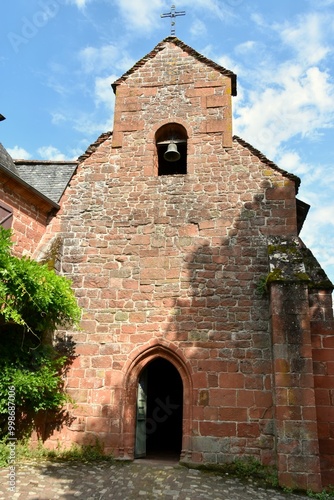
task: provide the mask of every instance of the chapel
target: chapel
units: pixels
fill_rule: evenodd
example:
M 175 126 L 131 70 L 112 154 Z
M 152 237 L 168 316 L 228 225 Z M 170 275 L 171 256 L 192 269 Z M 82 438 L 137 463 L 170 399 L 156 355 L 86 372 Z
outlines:
M 111 85 L 115 94 L 114 130 L 103 133 L 75 162 L 49 162 L 13 160 L 2 146 L 0 150 L 0 224 L 13 228 L 16 252 L 44 261 L 52 254 L 56 271 L 70 279 L 83 312 L 80 330 L 59 333 L 74 340 L 76 354 L 66 378 L 66 389 L 76 403 L 66 408 L 71 418 L 57 429 L 49 416 L 41 434 L 47 446 L 96 443 L 119 459 L 169 456 L 188 464 L 219 464 L 250 456 L 267 465 L 277 465 L 280 486 L 317 491 L 334 482 L 334 327 L 332 301 L 333 285 L 299 235 L 310 207 L 298 197 L 300 179 L 269 160 L 260 151 L 232 133 L 232 99 L 237 93 L 237 75 L 203 56 L 173 35 L 162 40 L 156 47 Z

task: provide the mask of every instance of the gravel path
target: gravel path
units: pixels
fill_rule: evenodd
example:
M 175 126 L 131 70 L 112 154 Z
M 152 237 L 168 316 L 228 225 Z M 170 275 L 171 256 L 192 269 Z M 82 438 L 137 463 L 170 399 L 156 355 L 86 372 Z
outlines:
M 144 460 L 130 463 L 122 463 L 80 464 L 45 462 L 38 464 L 23 464 L 16 467 L 15 475 L 16 491 L 9 491 L 9 469 L 0 469 L 0 500 L 14 499 L 35 500 L 51 500 L 58 499 L 67 500 L 81 498 L 87 500 L 103 500 L 108 499 L 137 500 L 142 498 L 146 500 L 156 499 L 195 500 L 205 499 L 216 500 L 280 500 L 305 499 L 305 496 L 286 493 L 272 489 L 263 488 L 252 481 L 245 482 L 227 475 L 220 475 L 182 467 L 176 464 L 150 463 Z

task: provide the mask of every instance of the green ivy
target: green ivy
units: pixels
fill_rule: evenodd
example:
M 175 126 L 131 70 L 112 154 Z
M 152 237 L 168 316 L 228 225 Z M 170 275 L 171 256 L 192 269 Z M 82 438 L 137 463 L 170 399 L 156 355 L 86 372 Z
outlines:
M 8 392 L 10 387 L 15 387 L 16 426 L 21 433 L 25 422 L 31 422 L 40 411 L 60 409 L 68 399 L 63 389 L 63 375 L 73 353 L 73 342 L 60 349 L 50 343 L 51 334 L 58 328 L 63 327 L 77 326 L 82 315 L 71 287 L 71 282 L 43 265 L 27 257 L 20 258 L 12 255 L 11 231 L 0 228 L 0 430 L 0 437 L 6 435 L 8 411 Z

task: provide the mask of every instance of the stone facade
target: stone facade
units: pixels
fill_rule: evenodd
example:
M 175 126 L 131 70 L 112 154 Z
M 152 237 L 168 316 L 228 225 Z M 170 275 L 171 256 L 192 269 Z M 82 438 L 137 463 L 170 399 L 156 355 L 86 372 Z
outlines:
M 333 484 L 334 467 L 334 397 L 334 341 L 333 335 L 334 329 L 334 323 L 332 319 L 323 321 L 319 320 L 311 321 L 311 326 L 313 353 L 314 379 L 316 409 L 317 419 L 318 437 L 320 456 L 320 462 L 323 485 L 325 486 Z
M 10 226 L 15 234 L 15 251 L 18 255 L 27 254 L 31 255 L 35 250 L 42 238 L 46 230 L 50 214 L 54 208 L 50 202 L 36 196 L 36 193 L 32 193 L 21 184 L 10 178 L 4 173 L 0 171 L 0 182 L 2 186 L 1 193 L 1 202 L 13 213 Z
M 69 332 L 76 344 L 76 355 L 65 383 L 77 406 L 69 408 L 72 422 L 51 435 L 52 421 L 43 431 L 49 445 L 102 442 L 105 450 L 128 460 L 139 454 L 141 404 L 147 405 L 145 413 L 147 452 L 155 452 L 154 443 L 161 442 L 160 451 L 175 451 L 184 462 L 222 463 L 250 455 L 265 464 L 277 464 L 281 485 L 319 490 L 330 481 L 334 466 L 334 335 L 331 296 L 332 286 L 326 277 L 313 275 L 304 263 L 306 256 L 298 235 L 300 227 L 300 205 L 296 197 L 300 179 L 279 168 L 239 137 L 232 137 L 231 98 L 236 92 L 236 76 L 196 52 L 175 38 L 166 39 L 115 83 L 116 103 L 113 133 L 106 133 L 80 158 L 77 170 L 63 196 L 57 216 L 50 222 L 34 254 L 36 258 L 56 234 L 62 238 L 61 272 L 72 279 L 76 295 L 84 312 L 80 331 Z M 185 171 L 181 174 L 172 168 L 169 176 L 161 152 L 169 140 L 176 140 Z M 290 269 L 286 269 L 287 254 L 295 256 Z M 294 251 L 282 252 L 287 246 Z

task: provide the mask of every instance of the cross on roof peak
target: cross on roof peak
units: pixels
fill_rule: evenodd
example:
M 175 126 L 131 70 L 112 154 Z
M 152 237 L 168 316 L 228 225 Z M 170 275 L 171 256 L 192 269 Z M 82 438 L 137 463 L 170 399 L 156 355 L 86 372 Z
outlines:
M 168 13 L 161 14 L 161 18 L 171 17 L 171 36 L 175 36 L 175 17 L 179 16 L 183 16 L 187 13 L 184 11 L 176 11 L 175 9 L 175 5 L 172 5 L 171 7 L 171 11 Z

